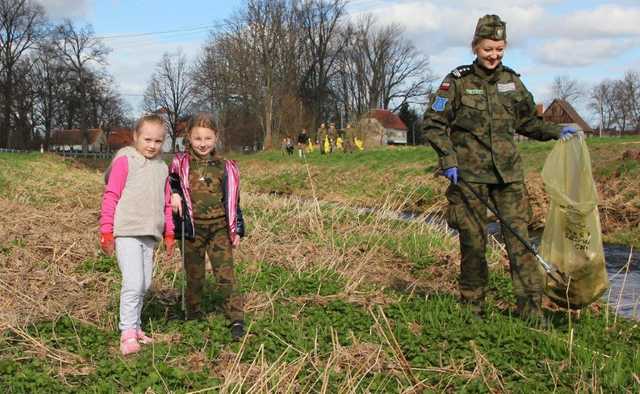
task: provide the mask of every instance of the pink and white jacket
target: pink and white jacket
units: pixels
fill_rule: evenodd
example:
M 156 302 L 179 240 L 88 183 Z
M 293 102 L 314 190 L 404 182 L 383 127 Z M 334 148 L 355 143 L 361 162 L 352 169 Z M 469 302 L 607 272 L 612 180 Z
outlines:
M 233 240 L 233 235 L 238 235 L 242 238 L 245 233 L 243 216 L 239 203 L 239 197 L 240 193 L 239 186 L 240 182 L 239 175 L 239 170 L 236 162 L 232 160 L 224 160 L 224 172 L 222 186 L 224 208 L 228 226 L 229 237 Z M 169 167 L 169 182 L 172 193 L 179 193 L 183 199 L 183 212 L 187 211 L 184 222 L 185 226 L 185 237 L 188 239 L 195 239 L 195 229 L 193 217 L 193 206 L 191 198 L 191 190 L 189 185 L 190 155 L 188 152 L 181 152 L 176 154 Z M 181 228 L 175 223 L 176 232 L 181 232 Z

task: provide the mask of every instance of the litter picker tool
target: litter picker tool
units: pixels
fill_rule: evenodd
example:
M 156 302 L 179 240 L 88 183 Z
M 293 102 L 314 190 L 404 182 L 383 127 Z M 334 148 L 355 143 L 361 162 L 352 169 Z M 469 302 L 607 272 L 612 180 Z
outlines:
M 545 260 L 538 252 L 535 247 L 513 228 L 510 223 L 506 222 L 497 210 L 484 198 L 464 179 L 459 177 L 457 180 L 473 193 L 477 199 L 481 202 L 499 219 L 501 224 L 519 240 L 535 257 L 549 277 L 563 287 L 568 288 L 570 279 L 567 274 L 560 271 L 553 265 Z
M 184 217 L 181 217 L 181 252 L 180 250 L 182 268 L 185 276 L 181 284 L 181 304 L 182 312 L 186 315 L 186 311 L 185 288 L 186 275 L 185 258 L 185 224 Z

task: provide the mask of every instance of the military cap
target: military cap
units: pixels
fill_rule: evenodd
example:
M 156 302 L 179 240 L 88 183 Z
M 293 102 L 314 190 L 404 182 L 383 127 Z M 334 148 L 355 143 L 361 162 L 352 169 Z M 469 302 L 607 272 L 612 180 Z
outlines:
M 495 15 L 485 15 L 479 19 L 476 26 L 474 35 L 474 39 L 489 39 L 498 41 L 501 40 L 506 40 L 506 23 L 501 20 L 499 16 Z

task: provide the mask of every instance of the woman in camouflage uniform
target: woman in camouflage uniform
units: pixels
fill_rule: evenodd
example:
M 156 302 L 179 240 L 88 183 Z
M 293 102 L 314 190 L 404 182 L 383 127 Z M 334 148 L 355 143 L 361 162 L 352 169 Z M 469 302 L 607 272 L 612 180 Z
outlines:
M 447 222 L 459 232 L 461 263 L 459 285 L 462 302 L 469 305 L 474 313 L 482 317 L 488 274 L 488 269 L 485 254 L 487 239 L 485 230 L 487 222 L 485 207 L 469 190 L 458 185 L 458 177 L 464 178 L 479 193 L 494 204 L 506 221 L 524 237 L 528 238 L 527 227 L 530 215 L 524 182 L 522 162 L 514 140 L 515 133 L 537 140 L 546 140 L 573 136 L 577 130 L 542 121 L 538 116 L 533 98 L 514 70 L 501 63 L 506 47 L 506 24 L 496 15 L 485 15 L 479 19 L 471 46 L 476 58 L 473 64 L 458 67 L 445 77 L 424 116 L 424 129 L 426 137 L 438 154 L 440 166 L 444 174 L 451 182 L 446 194 L 448 201 Z M 509 257 L 514 291 L 517 297 L 517 311 L 522 317 L 539 320 L 542 316 L 541 304 L 544 287 L 544 275 L 536 260 L 510 232 L 503 231 L 506 247 Z

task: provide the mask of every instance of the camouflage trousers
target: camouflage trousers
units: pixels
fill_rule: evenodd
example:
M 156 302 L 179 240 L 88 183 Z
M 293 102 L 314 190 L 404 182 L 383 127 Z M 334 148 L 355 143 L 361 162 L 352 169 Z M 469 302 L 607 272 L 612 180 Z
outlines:
M 482 301 L 488 281 L 488 268 L 485 254 L 487 241 L 487 208 L 465 186 L 451 184 L 446 193 L 449 204 L 447 212 L 447 219 L 449 226 L 459 231 L 461 259 L 461 270 L 459 280 L 461 296 L 464 301 Z M 528 225 L 531 215 L 531 209 L 528 203 L 525 185 L 521 182 L 502 184 L 470 184 L 481 196 L 492 204 L 511 227 L 526 239 L 528 239 Z M 540 296 L 544 289 L 544 273 L 535 258 L 513 234 L 503 226 L 502 232 L 510 262 L 510 270 L 515 296 Z
M 201 314 L 201 303 L 205 273 L 205 255 L 208 256 L 218 287 L 224 298 L 224 313 L 230 321 L 243 320 L 244 316 L 243 308 L 244 304 L 243 298 L 237 288 L 233 262 L 232 247 L 228 235 L 227 227 L 224 219 L 202 222 L 196 221 L 195 226 L 196 239 L 192 241 L 185 241 L 185 248 L 184 252 L 187 288 L 185 292 L 187 317 L 194 317 Z

